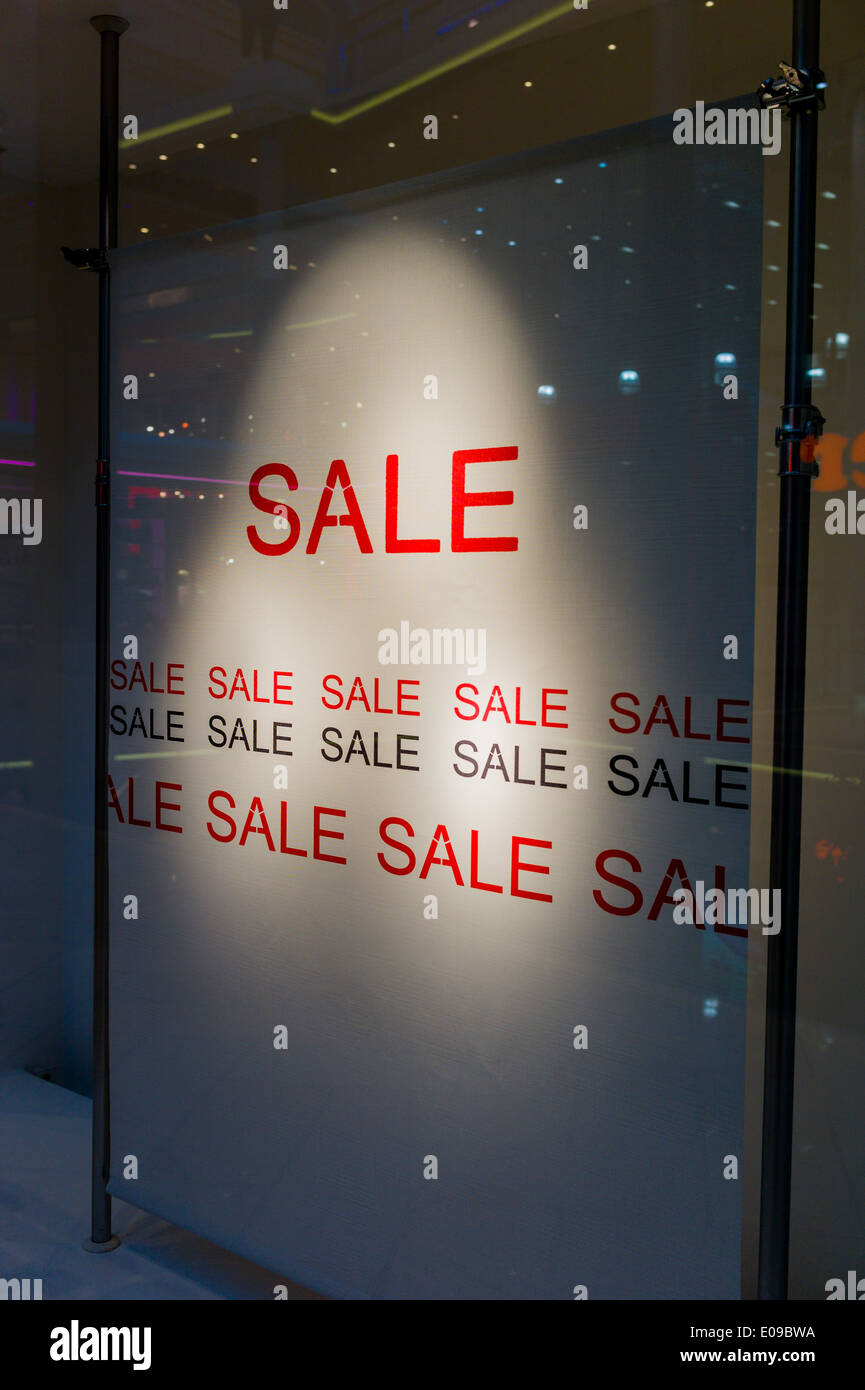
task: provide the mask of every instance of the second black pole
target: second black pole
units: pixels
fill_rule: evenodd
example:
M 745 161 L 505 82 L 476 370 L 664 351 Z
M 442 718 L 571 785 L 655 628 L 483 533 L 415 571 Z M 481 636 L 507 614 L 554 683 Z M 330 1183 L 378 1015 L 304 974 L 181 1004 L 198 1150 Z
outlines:
M 107 1190 L 110 1154 L 109 1033 L 109 894 L 107 781 L 108 771 L 108 719 L 110 548 L 110 276 L 106 253 L 117 244 L 119 115 L 119 37 L 129 26 L 125 19 L 112 15 L 97 15 L 90 22 L 100 35 L 99 253 L 98 358 L 98 410 L 96 488 L 96 589 L 94 755 L 93 1079 L 91 1236 L 84 1246 L 94 1252 L 112 1250 L 120 1242 L 111 1233 L 111 1199 Z
M 814 446 L 823 421 L 811 404 L 811 380 L 816 216 L 818 104 L 814 101 L 790 106 L 791 133 L 786 326 L 785 399 L 778 439 L 780 500 L 770 878 L 771 887 L 781 892 L 781 930 L 768 940 L 760 1228 L 758 1288 L 760 1300 L 787 1299 L 790 1228 L 803 759 L 810 507 Z M 794 0 L 793 68 L 813 75 L 819 71 L 820 0 Z

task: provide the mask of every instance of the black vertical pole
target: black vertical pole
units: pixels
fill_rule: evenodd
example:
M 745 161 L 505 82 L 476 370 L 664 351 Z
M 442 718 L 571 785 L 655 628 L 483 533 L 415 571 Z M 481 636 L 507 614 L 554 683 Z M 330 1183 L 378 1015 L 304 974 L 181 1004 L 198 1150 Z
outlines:
M 813 288 L 815 251 L 818 108 L 815 102 L 790 106 L 791 135 L 786 324 L 785 396 L 779 440 L 780 505 L 770 883 L 781 892 L 781 930 L 768 942 L 760 1232 L 758 1288 L 760 1300 L 787 1299 L 792 1154 L 803 749 L 810 508 L 814 445 L 823 420 L 812 408 L 810 369 L 813 337 Z M 793 68 L 813 74 L 818 71 L 820 0 L 794 0 Z
M 100 36 L 99 258 L 98 355 L 98 421 L 96 491 L 96 602 L 95 675 L 93 1002 L 93 1040 L 94 1044 L 91 1237 L 84 1247 L 92 1251 L 111 1250 L 120 1242 L 111 1233 L 111 1200 L 107 1190 L 110 1152 L 109 1035 L 109 989 L 108 805 L 107 798 L 108 750 L 109 598 L 110 568 L 110 276 L 106 253 L 117 245 L 118 206 L 119 86 L 119 37 L 128 28 L 127 20 L 111 15 L 98 15 L 89 20 Z

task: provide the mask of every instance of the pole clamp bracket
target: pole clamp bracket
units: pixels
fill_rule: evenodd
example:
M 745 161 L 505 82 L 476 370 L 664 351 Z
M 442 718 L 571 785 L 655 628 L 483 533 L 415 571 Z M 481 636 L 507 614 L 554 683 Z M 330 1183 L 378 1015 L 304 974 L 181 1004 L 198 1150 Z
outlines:
M 98 471 L 94 477 L 95 495 L 95 507 L 108 507 L 110 497 L 110 477 L 108 460 L 99 459 L 97 463 Z
M 781 108 L 789 115 L 793 110 L 812 108 L 821 111 L 825 106 L 825 91 L 827 84 L 824 72 L 820 68 L 798 69 L 784 62 L 779 62 L 780 76 L 766 78 L 761 84 L 756 94 L 763 109 Z
M 801 405 L 789 404 L 782 406 L 782 425 L 776 428 L 775 439 L 776 447 L 782 450 L 779 466 L 779 476 L 794 475 L 814 477 L 819 476 L 819 465 L 815 458 L 817 443 L 822 434 L 825 418 L 817 407 L 810 403 Z
M 108 262 L 104 251 L 100 248 L 85 248 L 75 249 L 65 246 L 61 246 L 61 251 L 65 259 L 77 269 L 94 271 L 99 272 L 108 270 Z

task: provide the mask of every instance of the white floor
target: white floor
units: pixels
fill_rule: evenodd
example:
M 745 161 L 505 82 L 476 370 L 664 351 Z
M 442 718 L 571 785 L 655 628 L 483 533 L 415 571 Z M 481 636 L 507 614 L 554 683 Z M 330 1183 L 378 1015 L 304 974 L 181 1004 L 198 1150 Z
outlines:
M 272 1300 L 274 1284 L 285 1284 L 285 1279 L 115 1198 L 113 1202 L 113 1231 L 123 1240 L 118 1250 L 101 1254 L 86 1253 L 81 1246 L 89 1233 L 90 1141 L 91 1106 L 88 1099 L 19 1070 L 0 1073 L 0 1278 L 42 1279 L 42 1300 Z M 306 1300 L 320 1297 L 300 1287 L 289 1286 L 289 1298 Z

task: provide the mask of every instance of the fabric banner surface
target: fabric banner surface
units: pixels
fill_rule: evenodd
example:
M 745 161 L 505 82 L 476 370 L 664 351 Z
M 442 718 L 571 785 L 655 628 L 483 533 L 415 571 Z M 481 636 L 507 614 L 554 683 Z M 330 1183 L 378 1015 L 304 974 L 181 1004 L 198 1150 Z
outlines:
M 671 117 L 526 155 L 112 253 L 113 316 L 110 870 L 111 876 L 111 1192 L 338 1299 L 738 1299 L 747 936 L 778 927 L 748 874 L 762 179 L 760 147 L 675 145 Z

